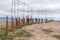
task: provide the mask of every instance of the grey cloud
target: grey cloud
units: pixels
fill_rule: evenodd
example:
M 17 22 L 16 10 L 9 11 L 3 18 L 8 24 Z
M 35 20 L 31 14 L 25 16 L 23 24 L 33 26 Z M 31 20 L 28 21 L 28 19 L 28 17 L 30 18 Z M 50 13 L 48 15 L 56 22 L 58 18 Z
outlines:
M 60 6 L 60 0 L 19 0 L 21 1 L 26 3 L 26 4 L 35 8 L 38 8 L 36 10 L 41 12 L 39 13 L 60 13 L 60 7 L 56 5 L 58 5 L 59 4 Z M 11 12 L 11 1 L 13 0 L 0 0 L 0 10 L 8 12 Z M 20 3 L 20 7 L 24 7 L 22 5 L 24 4 Z M 52 4 L 55 5 L 56 4 L 55 8 L 54 6 L 53 8 Z M 49 4 L 50 6 L 51 7 L 48 6 Z M 39 9 L 41 10 L 38 10 Z M 22 11 L 22 10 L 21 9 L 21 11 Z

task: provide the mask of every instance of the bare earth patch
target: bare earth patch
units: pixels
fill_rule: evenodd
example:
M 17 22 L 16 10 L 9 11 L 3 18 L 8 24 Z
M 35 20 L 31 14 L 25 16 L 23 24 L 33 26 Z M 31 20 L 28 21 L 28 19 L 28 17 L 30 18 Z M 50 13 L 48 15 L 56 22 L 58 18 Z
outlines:
M 32 34 L 32 37 L 29 38 L 28 40 L 59 40 L 60 36 L 58 36 L 58 35 L 60 35 L 60 23 L 59 22 L 48 22 L 48 23 L 40 23 L 40 24 L 34 24 L 30 26 L 26 26 L 21 29 L 25 30 L 29 32 Z M 47 33 L 47 34 L 46 34 Z M 57 35 L 57 36 L 56 36 Z

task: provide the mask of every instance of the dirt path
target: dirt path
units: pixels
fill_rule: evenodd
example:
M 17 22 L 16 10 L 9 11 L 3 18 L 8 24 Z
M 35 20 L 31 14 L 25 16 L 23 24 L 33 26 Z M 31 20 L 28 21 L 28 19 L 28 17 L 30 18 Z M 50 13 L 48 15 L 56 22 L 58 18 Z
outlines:
M 30 26 L 26 26 L 22 28 L 22 29 L 27 31 L 31 33 L 32 35 L 33 36 L 28 39 L 30 40 L 60 40 L 60 39 L 53 37 L 53 35 L 60 35 L 60 30 L 59 32 L 60 28 L 60 23 L 56 22 L 52 22 L 48 23 L 36 24 Z M 45 33 L 48 31 L 44 32 L 46 31 L 43 31 L 43 29 L 46 30 L 44 29 L 48 30 L 47 29 L 52 31 L 54 32 Z

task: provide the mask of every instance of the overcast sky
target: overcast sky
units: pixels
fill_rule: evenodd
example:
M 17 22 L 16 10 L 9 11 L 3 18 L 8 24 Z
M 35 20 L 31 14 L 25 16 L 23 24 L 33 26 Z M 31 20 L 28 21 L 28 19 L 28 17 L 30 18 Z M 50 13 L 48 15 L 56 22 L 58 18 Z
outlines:
M 47 13 L 45 14 L 49 14 L 46 16 L 55 17 L 60 17 L 60 0 L 19 0 L 23 2 L 24 2 L 28 5 L 32 7 L 32 8 L 37 10 L 40 9 L 40 14 Z M 10 15 L 11 15 L 10 9 L 11 11 L 11 6 L 12 0 L 0 0 L 0 14 Z M 20 9 L 23 8 L 23 5 L 20 1 Z M 24 8 L 27 9 L 27 7 Z M 21 13 L 20 12 L 20 14 L 21 14 Z M 33 14 L 32 13 L 32 15 L 33 15 Z M 35 15 L 36 15 L 36 14 L 35 13 Z M 51 14 L 52 14 L 52 15 L 51 16 Z M 1 16 L 2 15 L 0 15 L 0 16 Z

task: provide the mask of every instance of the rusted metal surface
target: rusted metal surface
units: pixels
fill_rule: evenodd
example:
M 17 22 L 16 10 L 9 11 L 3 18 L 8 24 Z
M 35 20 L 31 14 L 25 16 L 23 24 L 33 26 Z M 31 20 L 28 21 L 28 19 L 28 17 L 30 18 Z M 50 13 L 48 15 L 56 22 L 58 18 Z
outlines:
M 6 35 L 8 35 L 8 16 L 6 16 Z
M 25 23 L 25 18 L 23 17 L 22 21 L 22 25 L 26 24 Z
M 20 16 L 18 19 L 18 24 L 20 27 Z
M 26 22 L 28 25 L 29 21 L 29 19 L 26 15 L 26 20 L 27 18 Z
M 18 19 L 16 17 L 16 26 L 18 26 Z

